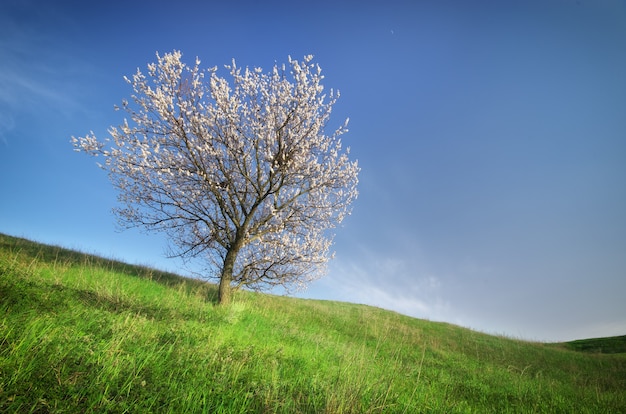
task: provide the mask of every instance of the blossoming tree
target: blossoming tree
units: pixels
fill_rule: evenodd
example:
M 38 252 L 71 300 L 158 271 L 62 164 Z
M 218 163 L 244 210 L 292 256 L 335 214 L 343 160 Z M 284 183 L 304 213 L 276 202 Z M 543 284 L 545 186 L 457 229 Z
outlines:
M 112 184 L 117 188 L 121 207 L 115 210 L 124 225 L 166 232 L 175 247 L 175 254 L 185 258 L 203 258 L 212 270 L 206 277 L 219 279 L 219 303 L 230 303 L 233 289 L 245 286 L 256 289 L 283 286 L 303 285 L 324 273 L 332 240 L 329 231 L 338 225 L 350 211 L 350 205 L 357 195 L 358 164 L 348 158 L 349 149 L 343 150 L 339 136 L 347 131 L 347 122 L 329 134 L 325 129 L 339 92 L 323 93 L 321 69 L 307 55 L 301 62 L 289 58 L 288 65 L 276 66 L 270 71 L 237 67 L 234 60 L 227 68 L 231 81 L 218 75 L 216 68 L 201 69 L 199 59 L 192 67 L 181 61 L 181 52 L 176 51 L 157 57 L 157 62 L 149 65 L 147 75 L 138 70 L 132 79 L 124 78 L 134 89 L 131 102 L 124 100 L 121 107 L 129 116 L 121 126 L 109 128 L 110 138 L 98 140 L 93 133 L 72 140 L 75 150 L 105 158 L 100 167 L 108 171 Z

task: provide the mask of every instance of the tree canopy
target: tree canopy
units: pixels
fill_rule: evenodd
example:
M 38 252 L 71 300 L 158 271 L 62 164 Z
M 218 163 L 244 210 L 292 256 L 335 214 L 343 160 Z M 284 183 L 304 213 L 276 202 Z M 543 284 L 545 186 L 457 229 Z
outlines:
M 349 149 L 343 149 L 339 136 L 347 131 L 347 122 L 330 132 L 326 131 L 332 108 L 339 96 L 337 91 L 323 92 L 321 68 L 308 55 L 301 61 L 289 58 L 287 65 L 276 65 L 269 71 L 237 67 L 235 61 L 226 66 L 229 78 L 219 76 L 217 68 L 201 69 L 199 58 L 192 67 L 182 62 L 182 53 L 175 51 L 157 57 L 157 62 L 148 65 L 147 75 L 139 70 L 127 81 L 134 90 L 130 100 L 124 100 L 120 109 L 128 114 L 122 125 L 109 128 L 109 137 L 99 141 L 93 133 L 72 140 L 75 150 L 105 158 L 100 167 L 108 171 L 112 183 L 117 189 L 121 207 L 114 209 L 123 225 L 144 227 L 149 231 L 165 231 L 175 247 L 175 254 L 185 258 L 199 258 L 207 261 L 208 278 L 219 279 L 219 302 L 229 303 L 232 289 L 243 286 L 260 289 L 276 286 L 301 286 L 324 274 L 327 261 L 331 258 L 332 230 L 350 213 L 350 206 L 357 195 L 358 163 L 349 159 Z

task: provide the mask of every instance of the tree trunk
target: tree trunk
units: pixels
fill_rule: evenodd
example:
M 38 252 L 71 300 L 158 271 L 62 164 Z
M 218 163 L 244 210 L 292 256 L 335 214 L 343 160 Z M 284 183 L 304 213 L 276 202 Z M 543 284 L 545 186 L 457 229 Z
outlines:
M 232 298 L 232 288 L 231 283 L 233 279 L 233 273 L 235 262 L 237 255 L 239 249 L 235 248 L 231 248 L 227 253 L 225 257 L 220 279 L 218 295 L 218 303 L 221 305 L 226 305 L 230 303 Z
M 232 294 L 232 288 L 231 284 L 232 278 L 232 270 L 230 274 L 226 274 L 223 270 L 222 272 L 219 283 L 218 302 L 221 305 L 226 305 L 231 302 Z

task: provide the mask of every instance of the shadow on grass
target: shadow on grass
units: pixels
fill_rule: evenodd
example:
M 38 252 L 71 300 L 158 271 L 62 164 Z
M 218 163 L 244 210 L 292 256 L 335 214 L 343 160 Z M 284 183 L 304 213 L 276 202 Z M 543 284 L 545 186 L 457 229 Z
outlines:
M 218 304 L 218 290 L 216 285 L 202 280 L 184 277 L 173 273 L 139 265 L 130 265 L 122 262 L 72 250 L 56 246 L 42 244 L 25 239 L 11 236 L 0 233 L 0 254 L 7 253 L 19 253 L 32 261 L 50 265 L 84 265 L 154 281 L 168 287 L 179 287 L 183 285 L 187 291 L 199 289 L 206 291 L 206 300 L 211 303 Z
M 129 300 L 115 295 L 108 295 L 85 289 L 79 289 L 62 285 L 30 280 L 24 274 L 20 274 L 20 270 L 13 270 L 9 272 L 3 272 L 0 268 L 0 295 L 2 303 L 9 311 L 14 310 L 20 312 L 26 309 L 32 312 L 41 313 L 55 313 L 60 312 L 67 308 L 75 307 L 78 302 L 87 308 L 96 309 L 111 313 L 123 313 L 127 312 L 158 321 L 185 318 L 192 318 L 198 315 L 188 315 L 182 314 L 173 309 L 138 301 Z

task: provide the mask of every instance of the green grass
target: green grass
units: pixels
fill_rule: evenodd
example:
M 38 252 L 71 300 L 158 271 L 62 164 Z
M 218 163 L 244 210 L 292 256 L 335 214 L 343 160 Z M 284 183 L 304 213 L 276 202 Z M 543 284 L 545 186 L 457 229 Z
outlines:
M 566 343 L 566 346 L 574 350 L 586 352 L 612 354 L 621 353 L 626 353 L 626 335 L 622 336 L 603 338 L 597 338 L 578 340 Z
M 0 234 L 0 413 L 81 413 L 86 412 L 131 413 L 567 413 L 626 413 L 626 353 L 587 353 L 592 340 L 560 344 L 532 343 L 479 333 L 449 324 L 430 322 L 371 307 L 337 302 L 298 299 L 238 291 L 233 304 L 223 308 L 215 305 L 216 288 L 212 285 L 143 267 L 134 266 Z M 605 340 L 613 351 L 624 351 L 624 337 Z M 605 345 L 590 348 L 606 350 Z

